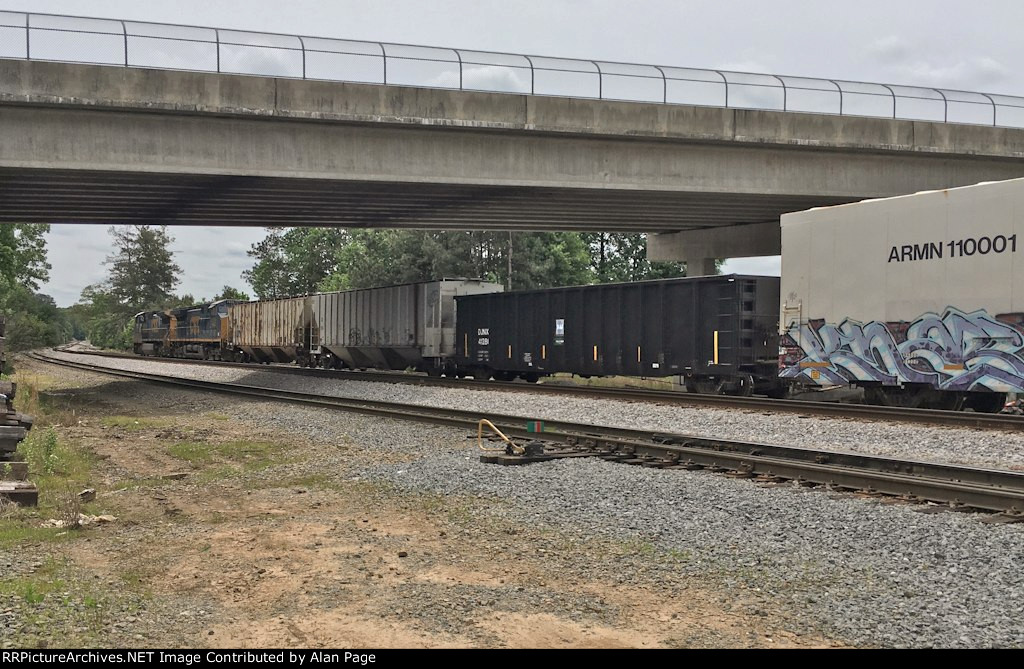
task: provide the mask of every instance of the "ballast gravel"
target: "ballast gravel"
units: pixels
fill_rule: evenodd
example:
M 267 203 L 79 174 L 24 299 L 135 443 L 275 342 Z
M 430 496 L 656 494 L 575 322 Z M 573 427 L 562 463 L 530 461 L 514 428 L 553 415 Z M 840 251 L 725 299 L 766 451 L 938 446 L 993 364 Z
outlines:
M 531 394 L 526 392 L 450 388 L 346 379 L 344 372 L 333 378 L 289 374 L 255 366 L 251 369 L 174 363 L 151 359 L 123 359 L 50 352 L 54 357 L 132 371 L 176 375 L 191 379 L 258 386 L 352 398 L 455 408 L 489 414 L 508 414 L 540 419 L 574 422 L 787 445 L 1007 469 L 1024 469 L 1024 431 L 1017 432 L 906 424 L 718 408 L 669 406 L 646 403 Z
M 740 586 L 759 590 L 786 603 L 805 632 L 826 632 L 856 645 L 899 646 L 1024 646 L 1024 525 L 985 525 L 974 514 L 922 513 L 919 507 L 889 505 L 790 486 L 771 488 L 707 473 L 653 470 L 597 460 L 569 460 L 519 467 L 485 465 L 473 454 L 450 452 L 428 456 L 411 463 L 381 465 L 366 469 L 365 476 L 385 479 L 407 490 L 428 490 L 443 494 L 495 496 L 508 502 L 503 511 L 527 523 L 555 521 L 565 528 L 585 528 L 586 533 L 645 542 L 683 558 L 680 572 L 715 579 L 735 594 Z
M 739 598 L 756 591 L 787 612 L 794 631 L 823 634 L 860 646 L 907 647 L 1024 647 L 1024 524 L 994 525 L 982 523 L 983 513 L 928 512 L 932 507 L 896 504 L 788 484 L 772 486 L 705 472 L 646 469 L 592 459 L 566 460 L 512 468 L 482 464 L 476 447 L 463 431 L 404 423 L 311 408 L 239 400 L 215 394 L 173 391 L 128 381 L 133 399 L 161 406 L 172 400 L 178 409 L 222 412 L 258 431 L 272 429 L 301 434 L 319 443 L 349 445 L 318 461 L 319 471 L 338 471 L 344 477 L 387 482 L 401 489 L 480 499 L 476 512 L 525 524 L 558 527 L 562 532 L 633 542 L 638 548 L 673 556 L 678 574 L 697 576 L 722 589 L 723 596 Z M 504 413 L 517 413 L 529 395 L 394 386 L 389 384 L 331 381 L 338 388 L 366 387 L 413 394 L 430 391 L 505 398 L 490 401 Z M 877 424 L 827 420 L 839 429 L 872 429 L 894 442 L 898 437 Z M 628 586 L 633 582 L 630 572 L 614 564 L 601 576 Z M 985 437 L 988 433 L 934 428 L 938 435 L 962 434 Z M 196 374 L 222 375 L 238 371 L 196 366 Z M 314 379 L 295 378 L 304 390 L 319 391 Z M 283 375 L 260 371 L 263 382 L 284 381 Z M 556 398 L 531 398 L 538 404 L 564 404 Z M 243 372 L 244 382 L 255 384 L 257 374 Z M 625 405 L 641 415 L 652 407 Z M 577 414 L 574 419 L 593 419 L 593 412 Z M 281 475 L 278 467 L 267 475 Z

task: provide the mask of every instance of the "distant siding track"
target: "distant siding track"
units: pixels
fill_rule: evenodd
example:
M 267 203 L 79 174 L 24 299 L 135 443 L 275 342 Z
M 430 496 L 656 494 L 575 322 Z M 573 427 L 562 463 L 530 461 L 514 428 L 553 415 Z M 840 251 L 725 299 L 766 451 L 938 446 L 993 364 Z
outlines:
M 483 461 L 501 464 L 519 464 L 563 458 L 596 457 L 648 467 L 670 469 L 708 469 L 769 482 L 786 480 L 836 489 L 897 496 L 913 502 L 935 502 L 955 508 L 973 508 L 999 512 L 998 520 L 1024 520 L 1024 473 L 873 456 L 854 453 L 792 447 L 546 420 L 543 433 L 530 432 L 531 417 L 489 414 L 445 408 L 318 395 L 237 384 L 199 381 L 170 376 L 118 370 L 93 364 L 65 361 L 34 352 L 30 357 L 41 362 L 125 378 L 272 401 L 284 401 L 308 406 L 356 412 L 381 417 L 475 430 L 484 417 L 510 437 L 537 441 L 527 455 L 491 451 L 482 456 Z
M 1024 430 L 1024 416 L 867 405 L 819 401 L 774 399 L 759 397 L 744 397 L 626 388 L 604 388 L 431 377 L 424 375 L 397 372 L 341 371 L 283 365 L 262 365 L 159 357 L 152 361 L 172 363 L 223 366 L 371 382 L 381 382 L 560 395 L 684 406 L 699 406 L 858 419 L 894 423 L 909 423 L 1013 431 Z M 63 351 L 77 355 L 144 360 L 138 356 L 102 352 Z

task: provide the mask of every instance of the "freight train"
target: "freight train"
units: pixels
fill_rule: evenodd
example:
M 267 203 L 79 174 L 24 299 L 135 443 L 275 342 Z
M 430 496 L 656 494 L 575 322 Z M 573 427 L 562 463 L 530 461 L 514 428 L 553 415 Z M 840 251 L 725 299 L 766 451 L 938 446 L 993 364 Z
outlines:
M 428 373 L 535 382 L 550 374 L 680 376 L 690 392 L 785 395 L 796 389 L 859 386 L 872 403 L 915 407 L 998 411 L 1008 392 L 1024 393 L 1024 270 L 1017 271 L 1016 250 L 1024 245 L 1024 179 L 809 210 L 782 216 L 783 277 L 729 275 L 673 279 L 504 293 L 498 284 L 459 279 L 250 302 L 224 301 L 164 312 L 143 312 L 136 317 L 135 349 L 138 354 L 262 362 L 288 362 L 331 368 L 414 369 Z
M 142 312 L 135 317 L 134 348 L 136 354 L 263 363 L 297 363 L 304 366 L 340 369 L 413 369 L 428 373 L 536 382 L 543 376 L 564 372 L 585 376 L 632 375 L 655 377 L 683 376 L 690 391 L 747 394 L 776 387 L 778 278 L 728 275 L 504 293 L 502 285 L 464 278 L 246 302 L 228 300 L 160 312 Z

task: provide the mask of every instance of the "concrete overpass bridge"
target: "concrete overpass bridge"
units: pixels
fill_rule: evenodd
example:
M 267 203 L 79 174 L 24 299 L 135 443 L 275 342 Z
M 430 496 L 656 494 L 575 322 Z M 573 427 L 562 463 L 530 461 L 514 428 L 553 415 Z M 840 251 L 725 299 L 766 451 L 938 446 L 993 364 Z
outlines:
M 0 222 L 204 225 L 333 225 L 363 227 L 649 231 L 651 259 L 687 260 L 693 269 L 707 270 L 711 258 L 779 254 L 779 215 L 814 206 L 1024 176 L 1024 130 L 993 123 L 1024 108 L 1024 101 L 986 96 L 991 105 L 943 91 L 942 120 L 918 120 L 790 111 L 797 87 L 783 78 L 783 110 L 708 106 L 669 101 L 669 78 L 663 68 L 663 100 L 606 100 L 608 64 L 597 63 L 599 96 L 590 98 L 537 94 L 533 59 L 529 92 L 465 90 L 466 62 L 459 53 L 458 87 L 420 86 L 374 83 L 313 80 L 309 78 L 135 67 L 129 47 L 136 35 L 123 23 L 124 63 L 95 64 L 38 61 L 27 38 L 24 57 L 0 58 Z M 980 105 L 991 118 L 971 124 L 945 122 L 957 105 Z M 217 69 L 226 60 L 217 31 Z M 305 41 L 301 75 L 309 75 Z M 62 29 L 31 27 L 24 34 Z M 889 86 L 896 116 L 898 93 Z

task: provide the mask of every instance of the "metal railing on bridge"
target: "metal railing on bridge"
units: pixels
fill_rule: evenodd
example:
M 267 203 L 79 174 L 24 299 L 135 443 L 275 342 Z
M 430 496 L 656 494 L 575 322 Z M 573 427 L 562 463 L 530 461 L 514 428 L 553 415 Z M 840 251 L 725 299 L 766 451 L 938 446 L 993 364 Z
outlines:
M 0 11 L 0 58 L 82 63 L 350 82 L 642 102 L 935 121 L 1024 128 L 1024 97 L 948 89 L 706 69 L 577 59 L 293 35 L 108 19 Z

